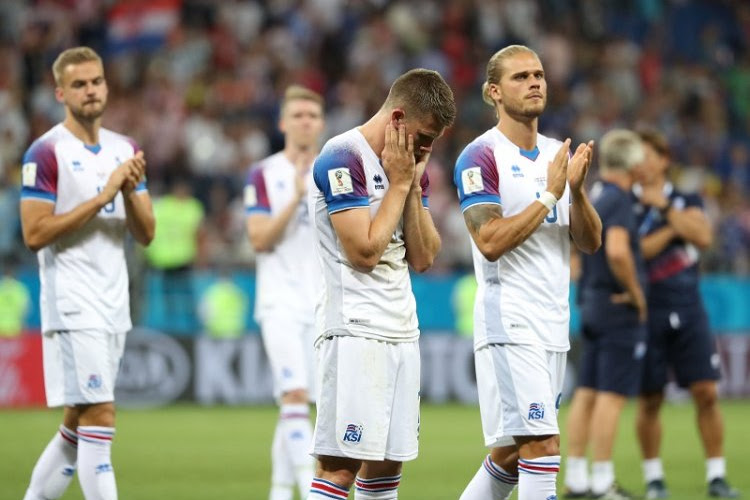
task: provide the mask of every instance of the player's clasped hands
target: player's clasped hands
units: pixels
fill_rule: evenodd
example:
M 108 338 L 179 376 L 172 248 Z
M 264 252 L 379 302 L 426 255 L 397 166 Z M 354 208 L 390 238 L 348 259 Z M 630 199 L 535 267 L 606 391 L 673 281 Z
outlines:
M 567 172 L 568 183 L 572 191 L 583 189 L 586 175 L 592 159 L 593 154 L 594 140 L 587 143 L 580 143 L 569 162 Z
M 101 194 L 104 198 L 104 202 L 107 203 L 113 199 L 121 189 L 126 194 L 134 190 L 137 185 L 142 181 L 145 175 L 145 169 L 146 163 L 142 150 L 135 155 L 121 164 L 111 173 L 107 183 L 102 190 Z
M 568 137 L 556 154 L 553 160 L 549 163 L 547 171 L 547 190 L 551 193 L 559 200 L 562 196 L 564 192 L 567 178 L 568 160 L 568 152 L 571 141 Z
M 405 125 L 401 124 L 397 128 L 390 122 L 386 127 L 385 136 L 385 145 L 381 157 L 384 170 L 391 186 L 403 185 L 404 186 L 410 186 L 414 180 L 416 165 L 415 166 L 413 136 L 409 134 L 407 138 Z

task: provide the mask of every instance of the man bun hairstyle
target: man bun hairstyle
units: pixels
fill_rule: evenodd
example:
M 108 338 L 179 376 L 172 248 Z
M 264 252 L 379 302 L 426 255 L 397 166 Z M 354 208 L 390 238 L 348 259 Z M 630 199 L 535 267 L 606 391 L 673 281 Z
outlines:
M 494 108 L 495 103 L 489 94 L 489 84 L 499 84 L 502 76 L 502 69 L 503 63 L 506 59 L 521 53 L 532 53 L 538 60 L 539 58 L 537 53 L 528 47 L 523 45 L 509 45 L 498 51 L 491 57 L 487 64 L 486 73 L 486 80 L 482 86 L 482 99 L 489 105 Z

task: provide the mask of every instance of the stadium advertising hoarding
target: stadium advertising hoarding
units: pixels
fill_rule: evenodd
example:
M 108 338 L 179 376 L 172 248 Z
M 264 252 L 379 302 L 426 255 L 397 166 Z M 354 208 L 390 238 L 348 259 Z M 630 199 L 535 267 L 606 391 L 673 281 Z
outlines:
M 120 406 L 139 407 L 161 406 L 180 401 L 207 405 L 220 404 L 236 405 L 269 403 L 273 401 L 270 371 L 260 336 L 256 334 L 250 334 L 238 339 L 215 339 L 207 337 L 174 337 L 152 330 L 137 328 L 129 335 L 116 390 L 116 398 Z M 475 404 L 477 400 L 471 339 L 458 336 L 448 331 L 425 332 L 420 341 L 422 360 L 422 395 L 425 401 L 436 403 L 448 401 Z M 18 407 L 41 406 L 45 405 L 41 360 L 41 337 L 37 334 L 28 334 L 14 339 L 0 339 L 0 407 Z M 730 397 L 750 397 L 750 335 L 723 335 L 718 338 L 724 377 L 720 385 L 721 394 Z M 578 345 L 574 342 L 567 368 L 565 395 L 569 395 L 575 385 Z M 672 388 L 668 394 L 678 394 Z

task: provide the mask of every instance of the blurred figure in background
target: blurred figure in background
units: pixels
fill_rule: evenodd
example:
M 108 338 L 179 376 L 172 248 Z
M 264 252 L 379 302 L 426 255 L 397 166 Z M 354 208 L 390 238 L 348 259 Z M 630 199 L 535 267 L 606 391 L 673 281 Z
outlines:
M 111 446 L 115 431 L 114 389 L 126 335 L 132 326 L 129 308 L 128 279 L 124 246 L 127 231 L 141 244 L 146 246 L 153 239 L 155 222 L 145 180 L 145 161 L 143 153 L 132 139 L 101 127 L 101 118 L 107 103 L 108 90 L 100 56 L 88 47 L 76 47 L 62 52 L 53 64 L 56 99 L 65 106 L 65 119 L 34 142 L 24 156 L 22 171 L 21 219 L 24 243 L 39 256 L 45 387 L 49 407 L 64 406 L 63 423 L 36 463 L 24 500 L 44 500 L 61 498 L 77 469 L 85 500 L 116 500 L 118 496 L 111 458 Z
M 211 337 L 224 339 L 239 338 L 244 334 L 246 325 L 245 321 L 248 304 L 248 297 L 240 287 L 232 281 L 226 270 L 220 270 L 218 279 L 208 286 L 201 297 L 198 306 L 198 311 L 203 327 L 203 331 Z
M 642 131 L 640 135 L 646 151 L 645 163 L 638 173 L 638 183 L 632 188 L 638 201 L 636 211 L 643 255 L 645 259 L 649 282 L 648 301 L 648 343 L 637 418 L 637 430 L 643 458 L 643 469 L 647 499 L 669 497 L 662 463 L 659 457 L 662 431 L 659 413 L 664 400 L 664 390 L 668 380 L 668 371 L 673 372 L 679 386 L 689 389 L 695 404 L 698 427 L 706 458 L 706 477 L 709 497 L 736 498 L 740 495 L 726 481 L 726 464 L 723 455 L 723 422 L 718 403 L 718 381 L 720 377 L 720 360 L 699 290 L 699 251 L 709 248 L 713 238 L 711 225 L 703 210 L 703 202 L 698 194 L 680 192 L 666 179 L 671 160 L 669 146 L 664 136 L 654 131 Z
M 192 194 L 192 189 L 188 180 L 176 174 L 172 181 L 169 193 L 159 197 L 154 201 L 153 208 L 156 221 L 156 233 L 153 241 L 145 253 L 148 264 L 155 271 L 161 287 L 157 296 L 161 301 L 162 328 L 191 334 L 198 325 L 195 312 L 197 304 L 194 295 L 193 268 L 198 258 L 204 212 L 203 206 Z
M 6 262 L 2 263 L 2 275 L 0 275 L 0 337 L 14 337 L 22 334 L 24 322 L 28 314 L 31 303 L 31 298 L 28 290 L 24 284 L 13 276 L 14 267 L 10 260 L 6 258 Z
M 303 499 L 306 495 L 313 477 L 313 458 L 309 455 L 312 432 L 309 416 L 309 402 L 314 400 L 314 369 L 313 354 L 315 306 L 320 290 L 319 280 L 320 270 L 313 248 L 314 243 L 305 195 L 311 180 L 311 167 L 319 151 L 321 135 L 324 129 L 323 100 L 320 95 L 304 87 L 293 85 L 286 89 L 281 105 L 279 127 L 285 138 L 284 149 L 252 166 L 244 195 L 247 214 L 247 235 L 257 255 L 257 292 L 255 306 L 255 320 L 260 325 L 262 337 L 273 375 L 275 396 L 280 406 L 280 412 L 272 446 L 272 482 L 269 500 L 291 500 L 295 482 Z
M 583 256 L 578 298 L 581 309 L 583 348 L 579 369 L 579 384 L 574 393 L 568 418 L 568 449 L 565 480 L 566 498 L 600 498 L 607 500 L 626 500 L 634 497 L 616 484 L 612 458 L 619 416 L 628 396 L 637 396 L 640 387 L 642 363 L 646 345 L 646 304 L 644 290 L 646 280 L 630 189 L 633 185 L 635 170 L 643 163 L 644 153 L 640 138 L 632 131 L 617 129 L 606 133 L 600 142 L 600 180 L 592 189 L 592 200 L 602 222 L 603 249 L 595 254 Z M 586 449 L 590 442 L 592 450 L 592 471 L 589 479 Z

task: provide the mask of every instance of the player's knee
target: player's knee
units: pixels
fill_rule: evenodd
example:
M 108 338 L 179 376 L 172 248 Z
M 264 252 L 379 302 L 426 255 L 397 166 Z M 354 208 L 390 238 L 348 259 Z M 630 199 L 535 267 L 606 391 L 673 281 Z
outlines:
M 663 395 L 660 393 L 653 394 L 644 395 L 640 397 L 640 406 L 641 412 L 650 417 L 655 417 L 659 413 L 663 400 Z
M 493 448 L 490 454 L 492 462 L 501 467 L 505 471 L 510 474 L 517 474 L 518 461 L 519 455 L 516 447 L 504 447 L 502 448 Z
M 361 468 L 362 462 L 358 460 L 341 457 L 320 456 L 318 460 L 318 465 L 316 475 L 326 480 L 348 489 L 354 484 L 357 472 Z
M 519 445 L 520 455 L 522 458 L 531 459 L 546 456 L 560 455 L 559 436 L 550 435 L 548 436 L 527 436 L 520 439 L 516 438 Z
M 709 409 L 717 405 L 718 401 L 718 392 L 716 384 L 713 382 L 699 382 L 691 386 L 691 392 L 696 405 L 699 410 L 704 410 Z
M 282 404 L 306 404 L 309 402 L 308 391 L 305 389 L 296 389 L 285 392 L 280 399 Z
M 78 421 L 79 425 L 86 426 L 115 427 L 115 408 L 113 403 L 103 403 L 101 404 L 84 405 L 79 407 L 79 417 Z

